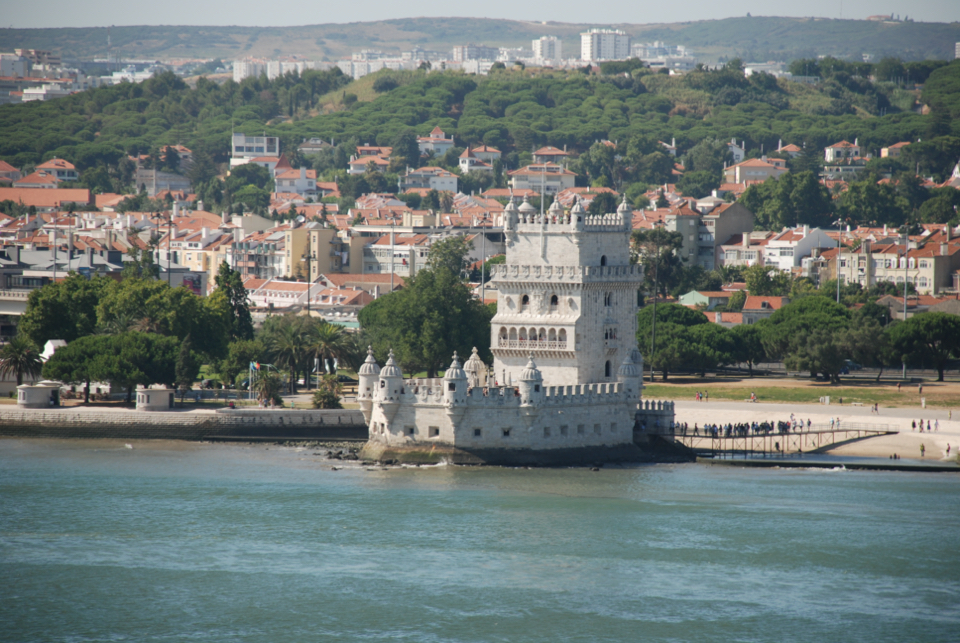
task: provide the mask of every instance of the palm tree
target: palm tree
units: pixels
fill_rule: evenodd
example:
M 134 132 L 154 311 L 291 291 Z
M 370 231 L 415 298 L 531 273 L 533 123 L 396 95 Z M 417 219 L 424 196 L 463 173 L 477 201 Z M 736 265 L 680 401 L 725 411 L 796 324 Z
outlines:
M 36 345 L 24 335 L 18 335 L 0 349 L 0 377 L 5 379 L 12 375 L 16 376 L 18 386 L 23 385 L 24 375 L 34 379 L 40 375 L 43 364 Z
M 335 359 L 341 364 L 350 357 L 353 350 L 349 337 L 342 327 L 323 320 L 313 323 L 308 336 L 308 350 L 318 362 L 320 370 L 325 371 L 325 364 L 327 359 Z
M 290 394 L 295 394 L 295 387 L 298 373 L 302 370 L 306 371 L 306 363 L 309 352 L 307 346 L 307 330 L 306 319 L 292 316 L 283 319 L 271 329 L 264 342 L 270 359 L 277 367 L 290 371 L 290 383 L 289 390 Z
M 281 387 L 281 382 L 277 375 L 267 372 L 261 375 L 252 383 L 251 388 L 257 395 L 257 400 L 264 403 L 278 400 Z

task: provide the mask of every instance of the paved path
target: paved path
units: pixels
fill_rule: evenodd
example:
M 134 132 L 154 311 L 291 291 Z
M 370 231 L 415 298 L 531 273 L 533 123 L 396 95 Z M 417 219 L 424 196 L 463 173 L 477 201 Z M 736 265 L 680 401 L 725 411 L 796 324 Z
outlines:
M 770 403 L 730 402 L 699 402 L 679 399 L 675 404 L 677 422 L 687 422 L 691 428 L 695 425 L 716 424 L 789 420 L 791 412 L 800 421 L 811 420 L 813 424 L 829 424 L 831 418 L 840 418 L 841 424 L 850 423 L 885 425 L 901 432 L 897 435 L 878 437 L 839 447 L 832 452 L 840 454 L 885 457 L 893 453 L 909 458 L 920 457 L 920 444 L 924 445 L 925 458 L 942 458 L 947 456 L 946 446 L 950 445 L 950 455 L 955 456 L 960 445 L 960 407 L 953 415 L 952 421 L 948 419 L 949 409 L 881 408 L 879 414 L 872 414 L 869 406 Z M 939 431 L 921 433 L 911 429 L 911 420 L 939 421 Z

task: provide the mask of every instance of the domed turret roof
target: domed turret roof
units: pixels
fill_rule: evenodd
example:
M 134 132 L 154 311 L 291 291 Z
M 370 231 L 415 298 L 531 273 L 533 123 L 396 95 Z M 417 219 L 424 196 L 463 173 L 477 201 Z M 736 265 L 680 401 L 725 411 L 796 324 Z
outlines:
M 617 210 L 618 213 L 623 214 L 632 215 L 632 209 L 627 202 L 627 198 L 624 193 L 622 201 L 620 205 Z
M 619 369 L 618 374 L 621 377 L 629 377 L 634 378 L 639 377 L 638 371 L 629 353 L 625 357 Z
M 464 363 L 463 370 L 468 373 L 475 374 L 482 372 L 486 366 L 483 361 L 479 358 L 478 351 L 474 346 L 471 357 Z
M 372 347 L 368 346 L 368 355 L 358 372 L 358 375 L 371 375 L 376 376 L 380 374 L 381 370 L 373 355 Z
M 563 208 L 561 204 L 560 204 L 558 200 L 554 200 L 549 209 L 550 214 L 563 214 Z
M 511 196 L 507 204 L 504 209 L 504 212 L 517 212 L 517 207 L 513 197 Z
M 466 379 L 466 374 L 462 368 L 456 352 L 454 352 L 453 360 L 450 366 L 447 370 L 444 377 L 445 380 L 461 380 Z
M 536 208 L 531 204 L 529 202 L 526 196 L 525 196 L 522 203 L 518 209 L 519 212 L 527 214 L 536 213 Z
M 527 364 L 522 372 L 519 379 L 522 381 L 542 382 L 542 375 L 535 363 L 531 353 Z
M 571 215 L 582 215 L 584 212 L 579 196 L 577 196 L 574 204 L 571 209 Z
M 402 379 L 402 373 L 395 361 L 393 350 L 391 349 L 386 363 L 380 372 L 380 377 L 382 378 L 393 377 Z

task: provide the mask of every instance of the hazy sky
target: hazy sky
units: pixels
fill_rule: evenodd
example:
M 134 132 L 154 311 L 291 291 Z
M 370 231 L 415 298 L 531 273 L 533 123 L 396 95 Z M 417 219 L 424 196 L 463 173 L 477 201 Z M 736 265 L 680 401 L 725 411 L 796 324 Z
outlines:
M 735 0 L 724 2 L 701 0 L 678 0 L 670 2 L 651 2 L 559 0 L 550 3 L 509 0 L 486 0 L 480 3 L 455 3 L 448 0 L 416 0 L 410 3 L 391 0 L 362 0 L 358 2 L 272 2 L 261 0 L 237 0 L 141 2 L 126 0 L 95 0 L 91 2 L 72 0 L 43 0 L 39 3 L 4 0 L 0 15 L 0 27 L 75 27 L 121 25 L 218 25 L 279 26 L 361 21 L 422 16 L 459 16 L 584 23 L 640 23 L 677 22 L 742 16 L 749 12 L 753 15 L 839 17 L 862 19 L 869 15 L 893 13 L 928 22 L 960 22 L 960 0 L 806 0 L 801 2 L 779 3 L 757 0 Z

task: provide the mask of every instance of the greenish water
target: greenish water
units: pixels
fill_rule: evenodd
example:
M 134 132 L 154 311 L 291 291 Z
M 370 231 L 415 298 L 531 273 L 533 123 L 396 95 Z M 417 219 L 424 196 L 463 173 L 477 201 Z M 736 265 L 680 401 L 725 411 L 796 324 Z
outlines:
M 960 475 L 796 470 L 752 470 L 694 465 L 649 466 L 617 470 L 454 468 L 331 471 L 331 463 L 295 449 L 166 443 L 120 443 L 0 440 L 0 641 L 267 641 L 824 641 L 960 641 Z

